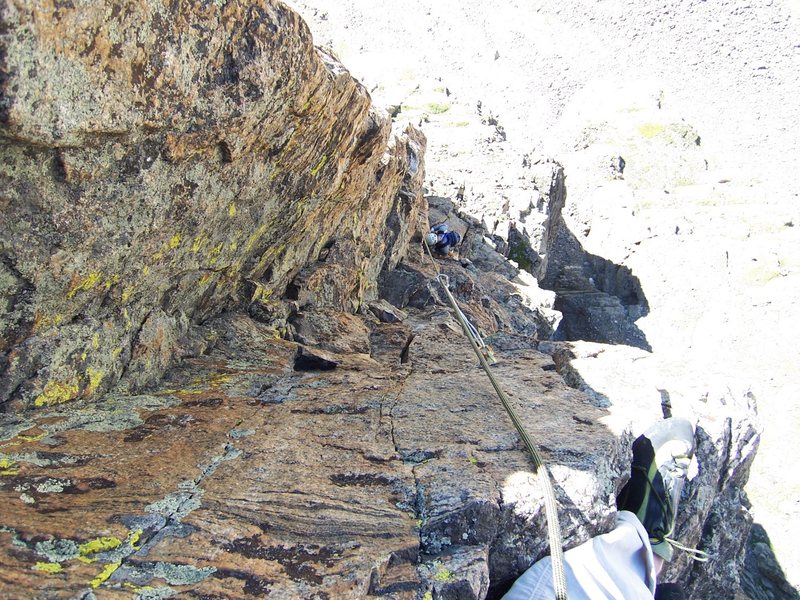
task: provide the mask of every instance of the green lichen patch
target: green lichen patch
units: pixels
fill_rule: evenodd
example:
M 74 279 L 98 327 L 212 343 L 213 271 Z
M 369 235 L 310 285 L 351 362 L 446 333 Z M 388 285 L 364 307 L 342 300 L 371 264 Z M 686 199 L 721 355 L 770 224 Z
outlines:
M 170 585 L 178 586 L 193 585 L 205 580 L 216 572 L 216 567 L 207 567 L 199 568 L 192 565 L 163 562 L 147 562 L 137 561 L 133 563 L 125 563 L 114 576 L 114 581 L 124 581 L 133 586 L 137 586 L 137 590 L 141 592 L 143 586 L 149 586 L 154 580 L 159 579 Z
M 316 176 L 325 165 L 326 164 L 328 160 L 328 156 L 324 154 L 316 166 L 311 170 L 311 174 L 312 176 Z
M 76 559 L 80 554 L 79 544 L 72 540 L 60 539 L 55 539 L 35 543 L 34 551 L 39 555 L 45 558 L 52 563 L 62 563 L 71 560 Z
M 161 515 L 162 517 L 179 521 L 201 506 L 203 490 L 194 486 L 194 482 L 189 482 L 192 486 L 190 489 L 182 490 L 169 494 L 163 498 L 146 506 L 145 511 L 149 513 Z
M 657 136 L 665 131 L 665 126 L 661 124 L 648 122 L 643 124 L 639 125 L 638 130 L 641 136 L 647 139 L 651 139 Z
M 63 572 L 63 566 L 59 563 L 53 563 L 37 562 L 32 568 L 35 570 L 47 573 L 53 574 Z
M 35 489 L 40 493 L 60 493 L 71 486 L 72 482 L 68 479 L 64 480 L 60 479 L 48 479 L 43 482 L 35 485 Z
M 161 600 L 175 596 L 178 592 L 172 588 L 165 586 L 154 587 L 146 586 L 145 587 L 139 588 L 135 590 L 136 595 L 134 600 Z
M 442 114 L 446 112 L 450 109 L 450 105 L 443 103 L 430 103 L 426 105 L 426 109 L 429 113 L 434 114 Z
M 69 411 L 58 409 L 51 410 L 41 415 L 49 421 L 42 424 L 41 428 L 47 431 L 50 435 L 72 430 L 82 430 L 102 433 L 114 431 L 122 431 L 140 426 L 144 423 L 139 412 L 157 410 L 174 406 L 180 403 L 178 399 L 168 396 L 137 395 L 139 396 L 106 397 L 104 403 L 79 408 L 75 408 Z M 50 421 L 52 417 L 60 417 L 56 420 Z
M 20 537 L 18 532 L 12 528 L 9 528 L 4 526 L 0 526 L 0 534 L 6 533 L 11 535 L 11 543 L 14 547 L 26 549 L 29 547 Z
M 120 567 L 121 563 L 120 562 L 116 563 L 107 564 L 102 571 L 92 580 L 88 584 L 94 589 L 98 588 L 101 585 Z
M 27 453 L 0 454 L 0 467 L 3 460 L 33 465 L 39 467 L 60 467 L 68 465 L 84 464 L 89 458 L 66 454 L 42 452 L 29 452 Z M 42 437 L 36 436 L 40 439 Z
M 435 571 L 433 578 L 437 581 L 442 583 L 446 583 L 451 582 L 455 580 L 455 575 L 449 570 L 440 563 L 435 561 L 434 565 Z
M 256 433 L 256 429 L 234 429 L 229 432 L 230 437 L 234 439 L 238 439 L 251 436 Z

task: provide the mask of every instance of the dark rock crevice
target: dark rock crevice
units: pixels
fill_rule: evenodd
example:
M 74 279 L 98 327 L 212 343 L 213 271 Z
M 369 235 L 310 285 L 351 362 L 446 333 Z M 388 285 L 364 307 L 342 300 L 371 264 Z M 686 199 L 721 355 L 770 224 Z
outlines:
M 564 218 L 563 212 L 566 204 L 567 190 L 563 168 L 556 163 L 550 163 L 551 175 L 549 188 L 544 193 L 547 214 L 542 225 L 540 246 L 536 247 L 530 237 L 513 224 L 509 227 L 507 256 L 536 277 L 541 287 L 556 292 L 554 308 L 563 315 L 553 337 L 557 340 L 581 340 L 601 343 L 630 345 L 650 351 L 651 346 L 635 322 L 649 313 L 649 305 L 639 280 L 628 267 L 587 252 Z

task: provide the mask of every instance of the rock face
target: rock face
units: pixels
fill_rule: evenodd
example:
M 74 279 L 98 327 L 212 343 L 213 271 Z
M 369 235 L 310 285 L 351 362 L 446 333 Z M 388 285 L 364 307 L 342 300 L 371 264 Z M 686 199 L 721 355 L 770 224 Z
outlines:
M 310 33 L 300 18 L 279 2 L 149 3 L 110 2 L 84 7 L 33 2 L 3 4 L 0 199 L 0 374 L 0 403 L 42 406 L 98 397 L 122 380 L 133 391 L 157 380 L 176 356 L 192 354 L 205 344 L 191 335 L 192 324 L 204 321 L 226 307 L 256 299 L 262 316 L 269 316 L 272 298 L 283 296 L 288 286 L 302 304 L 324 305 L 350 311 L 377 297 L 374 282 L 382 268 L 396 266 L 417 222 L 423 138 L 413 129 L 396 138 L 387 116 L 372 109 L 367 92 L 333 58 L 313 48 Z
M 401 323 L 309 306 L 290 320 L 294 341 L 276 339 L 272 327 L 243 312 L 220 315 L 199 328 L 210 349 L 170 369 L 163 383 L 140 395 L 108 394 L 103 402 L 59 405 L 4 418 L 0 430 L 0 499 L 6 507 L 0 531 L 0 588 L 63 597 L 85 596 L 90 591 L 114 596 L 163 597 L 177 593 L 188 598 L 273 596 L 289 598 L 495 598 L 548 547 L 541 492 L 534 483 L 529 459 L 450 312 L 436 300 L 435 268 L 416 245 L 397 270 L 385 274 L 384 296 L 396 295 L 392 276 L 415 282 Z M 614 518 L 614 496 L 625 481 L 633 433 L 660 415 L 660 405 L 643 394 L 631 401 L 602 404 L 597 397 L 567 385 L 560 372 L 567 363 L 604 355 L 602 348 L 588 353 L 514 332 L 511 327 L 533 313 L 522 303 L 508 303 L 499 314 L 493 294 L 527 293 L 504 258 L 485 246 L 473 254 L 468 242 L 461 257 L 469 266 L 444 258 L 437 265 L 500 359 L 494 373 L 510 395 L 526 428 L 537 439 L 552 470 L 567 548 L 609 528 Z M 740 559 L 741 547 L 729 518 L 730 504 L 747 469 L 758 437 L 743 425 L 751 408 L 736 397 L 708 397 L 709 412 L 699 415 L 700 473 L 684 490 L 685 511 L 676 535 L 681 541 L 715 549 L 714 578 L 677 558 L 669 576 L 704 587 L 695 597 L 730 597 L 730 572 Z M 488 299 L 476 308 L 471 295 Z M 624 383 L 627 374 L 611 373 Z
M 624 483 L 632 437 L 662 414 L 662 400 L 640 376 L 641 364 L 659 368 L 642 348 L 545 341 L 560 328 L 554 293 L 540 290 L 532 276 L 504 259 L 500 240 L 444 198 L 421 196 L 425 141 L 414 128 L 394 137 L 388 118 L 371 109 L 368 93 L 329 56 L 315 51 L 302 20 L 277 1 L 249 4 L 232 1 L 203 4 L 98 3 L 89 6 L 3 5 L 2 105 L 1 360 L 0 471 L 0 595 L 4 597 L 224 597 L 449 599 L 499 597 L 519 574 L 548 550 L 541 492 L 533 484 L 530 461 L 447 306 L 437 273 L 446 274 L 450 290 L 499 358 L 494 371 L 551 466 L 567 548 L 611 527 L 616 493 Z M 685 489 L 676 538 L 715 552 L 711 567 L 693 567 L 682 556 L 671 565 L 667 576 L 686 582 L 695 597 L 731 597 L 750 519 L 739 498 L 757 442 L 751 395 L 700 388 L 674 393 L 670 406 L 697 419 L 700 473 Z M 458 258 L 433 261 L 422 251 L 418 233 L 443 220 L 463 236 Z M 542 199 L 556 223 L 564 182 L 550 162 Z M 551 270 L 562 247 L 554 241 L 541 263 Z M 542 234 L 556 240 L 553 223 Z

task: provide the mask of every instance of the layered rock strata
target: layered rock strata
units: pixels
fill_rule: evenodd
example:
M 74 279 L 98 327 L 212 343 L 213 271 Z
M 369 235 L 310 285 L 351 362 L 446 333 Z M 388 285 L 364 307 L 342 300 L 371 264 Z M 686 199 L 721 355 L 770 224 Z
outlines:
M 185 359 L 145 395 L 108 394 L 102 403 L 58 406 L 2 418 L 0 492 L 5 510 L 0 533 L 0 590 L 9 597 L 21 589 L 52 597 L 148 597 L 178 594 L 186 598 L 272 596 L 288 598 L 496 598 L 529 565 L 548 550 L 543 504 L 527 455 L 449 310 L 436 301 L 434 268 L 417 246 L 398 272 L 415 275 L 412 297 L 428 296 L 427 306 L 403 306 L 409 316 L 397 322 L 310 307 L 298 313 L 287 326 L 301 342 L 276 339 L 273 328 L 242 312 L 219 316 L 203 325 L 203 336 L 214 341 L 206 355 Z M 474 294 L 488 298 L 483 312 L 471 311 L 476 323 L 494 317 L 499 327 L 481 326 L 500 362 L 493 368 L 528 430 L 542 447 L 554 480 L 567 548 L 612 527 L 615 495 L 626 478 L 632 434 L 660 415 L 660 405 L 648 401 L 600 404 L 594 396 L 565 384 L 562 362 L 582 358 L 568 347 L 512 332 L 505 315 L 493 312 L 492 293 L 526 292 L 522 282 L 505 279 L 505 292 L 484 289 L 475 262 L 496 259 L 495 276 L 505 261 L 485 248 L 466 268 L 451 259 L 437 263 L 458 294 L 471 285 Z M 731 583 L 726 572 L 741 561 L 741 549 L 730 520 L 730 505 L 749 466 L 757 436 L 746 424 L 750 408 L 740 398 L 713 396 L 699 422 L 699 475 L 685 488 L 677 538 L 714 551 L 714 578 L 677 557 L 669 577 L 704 586 L 697 597 L 727 597 Z

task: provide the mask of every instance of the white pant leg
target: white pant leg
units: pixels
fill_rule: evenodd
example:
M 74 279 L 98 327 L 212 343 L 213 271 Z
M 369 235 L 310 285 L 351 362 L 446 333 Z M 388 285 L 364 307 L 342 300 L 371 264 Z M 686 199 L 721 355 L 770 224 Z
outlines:
M 610 532 L 591 539 L 565 553 L 565 565 L 569 600 L 595 600 L 602 599 L 625 600 L 652 599 L 655 591 L 656 577 L 651 546 L 645 529 L 633 513 L 621 510 L 617 516 L 616 528 Z M 555 598 L 550 560 L 549 556 L 534 564 L 516 581 L 503 600 L 551 600 Z

